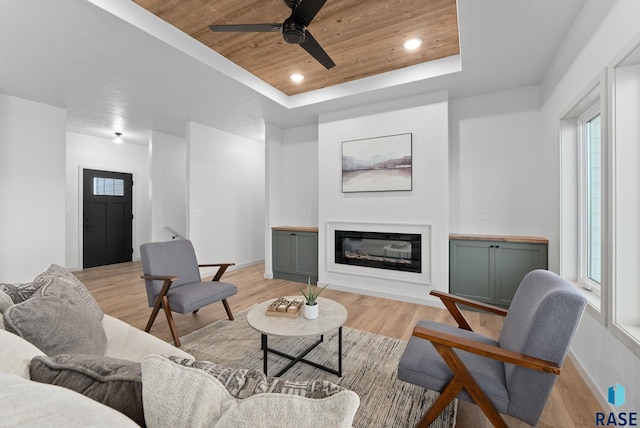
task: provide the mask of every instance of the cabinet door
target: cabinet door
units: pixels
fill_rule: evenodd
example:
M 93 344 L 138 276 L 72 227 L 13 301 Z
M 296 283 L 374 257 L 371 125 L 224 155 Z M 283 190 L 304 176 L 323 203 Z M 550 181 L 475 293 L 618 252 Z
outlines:
M 272 256 L 273 270 L 281 272 L 295 272 L 295 236 L 291 232 L 281 231 L 274 231 L 272 237 Z
M 311 277 L 312 283 L 313 283 L 314 278 L 318 276 L 318 252 L 317 233 L 296 232 L 296 251 L 297 265 L 296 267 L 297 273 Z
M 492 270 L 493 259 L 492 255 L 493 249 L 493 244 L 485 241 L 459 240 L 450 240 L 450 293 L 478 301 L 491 304 L 494 302 L 493 281 L 493 268 Z
M 496 269 L 495 278 L 495 304 L 503 306 L 509 306 L 520 283 L 526 274 L 535 269 L 547 269 L 547 246 L 542 244 L 512 243 L 501 242 L 496 244 L 496 254 L 495 265 Z

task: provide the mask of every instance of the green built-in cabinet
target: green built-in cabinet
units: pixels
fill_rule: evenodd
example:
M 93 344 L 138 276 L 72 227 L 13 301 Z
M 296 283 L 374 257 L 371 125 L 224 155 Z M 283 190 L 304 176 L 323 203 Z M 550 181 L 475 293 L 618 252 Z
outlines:
M 508 236 L 454 235 L 450 235 L 450 293 L 490 304 L 506 307 L 510 305 L 518 286 L 525 275 L 533 269 L 548 269 L 548 242 L 545 238 L 533 237 Z
M 283 227 L 272 227 L 272 268 L 274 278 L 277 278 L 306 283 L 310 277 L 312 284 L 316 284 L 318 277 L 318 235 L 317 228 L 307 227 Z

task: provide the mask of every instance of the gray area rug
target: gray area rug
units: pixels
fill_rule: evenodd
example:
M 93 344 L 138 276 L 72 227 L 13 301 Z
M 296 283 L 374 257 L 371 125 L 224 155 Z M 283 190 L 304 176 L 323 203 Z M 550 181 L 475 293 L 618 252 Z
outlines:
M 396 375 L 397 365 L 406 343 L 400 340 L 345 327 L 343 331 L 343 378 L 299 362 L 282 376 L 292 380 L 322 379 L 331 381 L 355 392 L 359 395 L 361 403 L 354 421 L 354 428 L 384 427 L 395 428 L 414 427 L 437 397 L 435 393 L 399 380 Z M 209 361 L 235 368 L 263 369 L 262 354 L 260 347 L 260 334 L 246 323 L 246 311 L 235 315 L 235 321 L 221 320 L 181 338 L 183 350 L 192 354 L 198 360 Z M 337 368 L 338 337 L 337 330 L 335 334 L 325 335 L 325 341 L 307 355 L 307 359 L 332 367 Z M 291 354 L 296 354 L 314 342 L 315 338 L 287 338 L 269 337 L 269 347 Z M 455 428 L 456 406 L 455 399 L 431 426 L 435 428 Z M 268 370 L 271 376 L 289 363 L 288 359 L 269 353 Z

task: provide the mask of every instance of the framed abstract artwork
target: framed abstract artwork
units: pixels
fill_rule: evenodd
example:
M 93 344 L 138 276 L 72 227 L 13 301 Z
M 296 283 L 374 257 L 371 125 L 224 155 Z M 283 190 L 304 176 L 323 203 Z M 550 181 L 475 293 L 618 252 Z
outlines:
M 412 190 L 412 133 L 403 134 L 348 141 L 342 142 L 342 193 L 361 192 L 408 191 Z

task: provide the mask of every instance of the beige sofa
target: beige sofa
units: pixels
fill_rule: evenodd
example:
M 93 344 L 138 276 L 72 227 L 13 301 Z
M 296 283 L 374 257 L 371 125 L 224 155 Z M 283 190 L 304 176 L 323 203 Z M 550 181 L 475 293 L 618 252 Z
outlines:
M 196 362 L 190 354 L 102 312 L 88 290 L 69 272 L 58 266 L 52 265 L 31 283 L 14 285 L 0 284 L 0 330 L 0 413 L 3 425 L 27 427 L 61 426 L 70 427 L 114 427 L 145 426 L 157 428 L 181 426 L 262 427 L 297 427 L 303 426 L 350 427 L 359 405 L 357 394 L 325 381 L 294 382 L 276 378 L 268 378 L 258 371 L 228 369 L 210 362 Z

